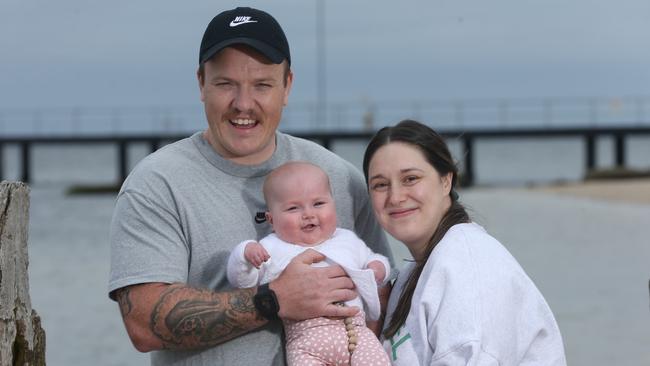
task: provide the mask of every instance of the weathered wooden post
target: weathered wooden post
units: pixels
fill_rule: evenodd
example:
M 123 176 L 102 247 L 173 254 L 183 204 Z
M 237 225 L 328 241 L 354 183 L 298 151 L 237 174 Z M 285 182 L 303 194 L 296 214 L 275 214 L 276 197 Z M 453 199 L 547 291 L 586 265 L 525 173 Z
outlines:
M 24 366 L 45 365 L 45 333 L 40 324 L 40 318 L 32 308 L 29 292 L 28 271 L 28 253 L 27 248 L 29 209 L 29 187 L 23 183 L 2 181 L 0 185 L 0 366 L 10 366 L 19 365 Z

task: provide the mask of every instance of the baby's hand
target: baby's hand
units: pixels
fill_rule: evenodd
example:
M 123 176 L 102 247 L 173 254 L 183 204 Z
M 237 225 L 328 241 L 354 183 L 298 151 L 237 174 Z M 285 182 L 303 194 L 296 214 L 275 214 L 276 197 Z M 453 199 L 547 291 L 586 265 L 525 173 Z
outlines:
M 375 260 L 376 261 L 372 261 L 367 264 L 367 268 L 373 270 L 375 278 L 377 284 L 382 284 L 386 275 L 386 269 L 384 265 L 381 261 Z
M 270 258 L 270 256 L 264 247 L 260 243 L 256 242 L 251 242 L 246 245 L 244 252 L 244 256 L 247 261 L 252 265 L 259 269 L 260 266 Z

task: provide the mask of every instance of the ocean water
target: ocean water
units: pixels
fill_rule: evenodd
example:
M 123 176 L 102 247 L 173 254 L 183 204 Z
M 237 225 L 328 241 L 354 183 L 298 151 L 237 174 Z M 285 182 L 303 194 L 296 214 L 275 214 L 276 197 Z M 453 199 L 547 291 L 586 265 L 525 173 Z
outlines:
M 473 217 L 504 244 L 520 262 L 543 293 L 554 312 L 562 332 L 570 365 L 612 365 L 633 366 L 650 364 L 650 299 L 648 289 L 650 261 L 650 205 L 609 202 L 555 195 L 527 189 L 526 185 L 580 179 L 584 173 L 581 141 L 574 139 L 557 139 L 552 141 L 521 140 L 485 141 L 477 143 L 477 176 L 480 187 L 461 190 L 461 199 L 469 208 Z M 82 147 L 37 147 L 33 153 L 34 165 L 29 233 L 30 281 L 33 306 L 42 318 L 47 337 L 47 361 L 49 365 L 148 365 L 148 355 L 137 353 L 130 344 L 119 315 L 117 305 L 108 299 L 106 292 L 109 260 L 108 228 L 115 198 L 113 194 L 65 196 L 65 188 L 71 184 L 107 183 L 116 180 L 115 149 L 110 146 Z M 634 137 L 628 145 L 628 160 L 631 166 L 648 169 L 650 165 L 650 139 Z M 346 143 L 334 144 L 334 150 L 355 164 L 360 164 L 364 143 Z M 11 147 L 5 150 L 5 178 L 17 177 L 17 151 Z M 612 142 L 602 139 L 599 148 L 599 166 L 611 165 Z M 132 146 L 130 165 L 134 164 L 148 152 L 146 146 Z M 397 262 L 408 256 L 403 246 L 393 241 L 392 246 Z M 450 140 L 451 149 L 457 154 L 460 144 Z
M 529 138 L 513 139 L 482 139 L 476 141 L 474 158 L 476 183 L 480 185 L 525 185 L 580 180 L 586 175 L 584 145 L 583 139 L 561 137 L 544 139 Z M 47 145 L 35 146 L 32 150 L 32 181 L 37 184 L 100 184 L 111 183 L 117 180 L 117 148 L 110 144 L 98 144 L 93 146 L 83 145 Z M 628 137 L 625 151 L 628 168 L 650 170 L 650 135 Z M 366 141 L 340 141 L 333 144 L 332 149 L 360 168 L 362 162 Z M 19 178 L 20 159 L 18 146 L 8 145 L 3 149 L 4 163 L 3 179 L 15 180 Z M 614 146 L 613 139 L 606 137 L 597 138 L 596 163 L 598 168 L 612 167 L 614 163 Z M 129 148 L 129 167 L 133 166 L 149 152 L 147 144 L 131 144 Z M 448 141 L 449 147 L 461 170 L 463 170 L 463 155 L 461 142 L 453 139 Z

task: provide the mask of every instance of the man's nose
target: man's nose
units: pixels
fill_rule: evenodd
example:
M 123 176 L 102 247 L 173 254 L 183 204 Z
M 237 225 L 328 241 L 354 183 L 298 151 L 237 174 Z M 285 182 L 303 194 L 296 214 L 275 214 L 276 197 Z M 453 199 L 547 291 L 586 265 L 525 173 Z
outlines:
M 233 107 L 237 110 L 241 112 L 249 112 L 253 110 L 254 103 L 254 99 L 250 89 L 246 87 L 239 87 L 233 101 Z

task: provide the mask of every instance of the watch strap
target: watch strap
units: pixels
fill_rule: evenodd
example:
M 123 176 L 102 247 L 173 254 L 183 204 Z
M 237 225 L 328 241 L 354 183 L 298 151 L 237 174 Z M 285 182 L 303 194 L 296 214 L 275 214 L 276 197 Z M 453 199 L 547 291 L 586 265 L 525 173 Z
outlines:
M 253 298 L 254 305 L 257 310 L 262 316 L 268 320 L 275 320 L 279 319 L 278 314 L 279 310 L 279 306 L 275 292 L 269 288 L 269 284 L 268 283 L 258 286 L 257 291 Z

